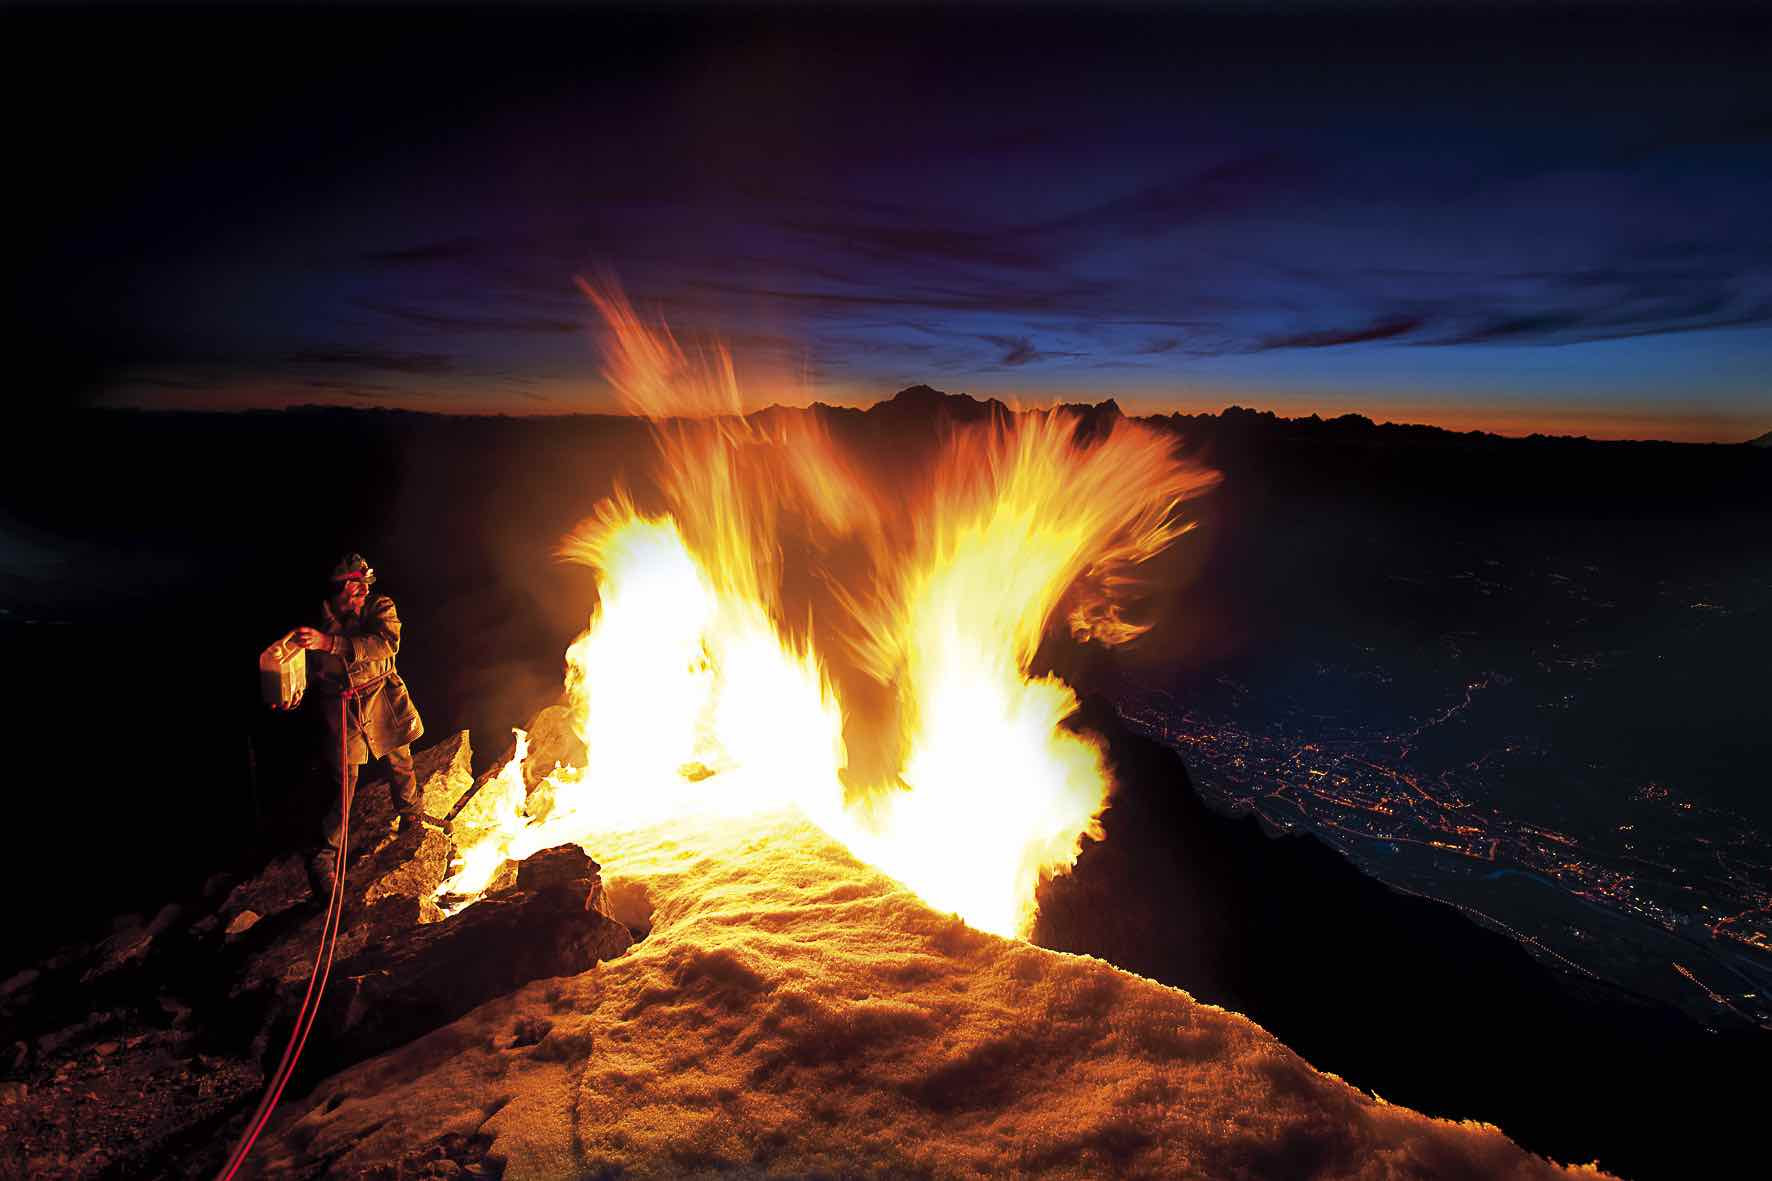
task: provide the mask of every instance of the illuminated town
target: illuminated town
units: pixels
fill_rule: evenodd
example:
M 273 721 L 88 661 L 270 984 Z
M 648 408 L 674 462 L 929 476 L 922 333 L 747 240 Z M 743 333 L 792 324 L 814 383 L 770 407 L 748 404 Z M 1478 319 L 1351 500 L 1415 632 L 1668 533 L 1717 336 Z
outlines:
M 1453 904 L 1474 920 L 1510 935 L 1548 963 L 1675 1003 L 1711 1023 L 1741 1021 L 1772 1028 L 1772 867 L 1766 863 L 1767 839 L 1740 816 L 1695 804 L 1658 782 L 1643 783 L 1631 794 L 1630 819 L 1602 832 L 1575 833 L 1513 819 L 1485 801 L 1485 784 L 1504 774 L 1510 757 L 1532 753 L 1510 745 L 1482 753 L 1459 768 L 1425 773 L 1410 768 L 1414 742 L 1424 731 L 1449 720 L 1490 684 L 1478 678 L 1465 686 L 1464 698 L 1408 732 L 1309 738 L 1283 723 L 1252 729 L 1181 707 L 1163 691 L 1122 696 L 1118 711 L 1132 727 L 1180 752 L 1207 803 L 1236 814 L 1255 814 L 1272 831 L 1314 833 L 1389 885 Z M 1228 681 L 1222 684 L 1235 697 L 1243 687 Z

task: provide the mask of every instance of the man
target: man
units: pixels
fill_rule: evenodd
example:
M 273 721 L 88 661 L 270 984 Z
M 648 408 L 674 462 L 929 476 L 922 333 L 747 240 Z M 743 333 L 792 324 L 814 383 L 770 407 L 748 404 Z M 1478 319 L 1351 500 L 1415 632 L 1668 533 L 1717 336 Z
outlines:
M 353 553 L 342 559 L 331 573 L 331 593 L 323 603 L 323 628 L 297 628 L 295 642 L 315 655 L 310 657 L 310 679 L 327 725 L 326 762 L 332 773 L 333 802 L 322 827 L 322 844 L 310 861 L 308 876 L 317 896 L 330 896 L 336 872 L 339 833 L 344 820 L 339 793 L 341 775 L 354 792 L 359 767 L 372 757 L 386 760 L 389 788 L 402 836 L 415 835 L 419 830 L 420 810 L 410 744 L 423 734 L 423 724 L 394 663 L 400 645 L 401 625 L 391 597 L 371 593 L 376 573 L 360 555 Z

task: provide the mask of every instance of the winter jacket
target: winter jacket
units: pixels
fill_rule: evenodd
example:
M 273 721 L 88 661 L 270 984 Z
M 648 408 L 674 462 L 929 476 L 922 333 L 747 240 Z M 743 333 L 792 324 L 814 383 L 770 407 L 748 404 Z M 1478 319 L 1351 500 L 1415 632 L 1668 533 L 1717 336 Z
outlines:
M 329 601 L 323 603 L 323 633 L 344 637 L 338 653 L 309 652 L 310 679 L 318 696 L 333 746 L 330 757 L 337 758 L 341 714 L 339 703 L 347 684 L 359 693 L 345 702 L 345 722 L 348 739 L 348 761 L 357 765 L 413 742 L 423 734 L 423 723 L 396 668 L 395 659 L 400 646 L 401 626 L 392 598 L 372 593 L 359 616 L 338 616 Z

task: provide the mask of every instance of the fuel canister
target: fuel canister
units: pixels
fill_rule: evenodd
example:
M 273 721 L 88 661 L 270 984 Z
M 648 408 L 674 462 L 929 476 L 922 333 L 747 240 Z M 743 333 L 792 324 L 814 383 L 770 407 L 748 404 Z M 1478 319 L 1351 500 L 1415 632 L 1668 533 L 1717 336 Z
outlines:
M 293 630 L 260 653 L 259 664 L 262 691 L 266 703 L 275 708 L 290 708 L 306 690 L 306 669 L 305 650 L 295 643 Z

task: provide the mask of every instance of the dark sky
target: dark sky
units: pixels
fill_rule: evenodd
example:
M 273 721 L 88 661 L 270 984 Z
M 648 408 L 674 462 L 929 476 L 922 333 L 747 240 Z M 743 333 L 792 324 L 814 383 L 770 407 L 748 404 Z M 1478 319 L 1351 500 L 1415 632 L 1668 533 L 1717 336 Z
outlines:
M 862 8 L 9 8 L 5 18 L 18 400 L 95 400 L 152 406 L 246 407 L 316 402 L 523 413 L 608 409 L 589 308 L 573 277 L 608 271 L 687 340 L 724 339 L 755 402 L 870 402 L 914 383 L 1032 402 L 1114 396 L 1130 411 L 1248 406 L 1509 429 L 1735 441 L 1772 428 L 1772 24 L 1753 7 L 1362 4 L 1068 10 L 1050 7 Z

